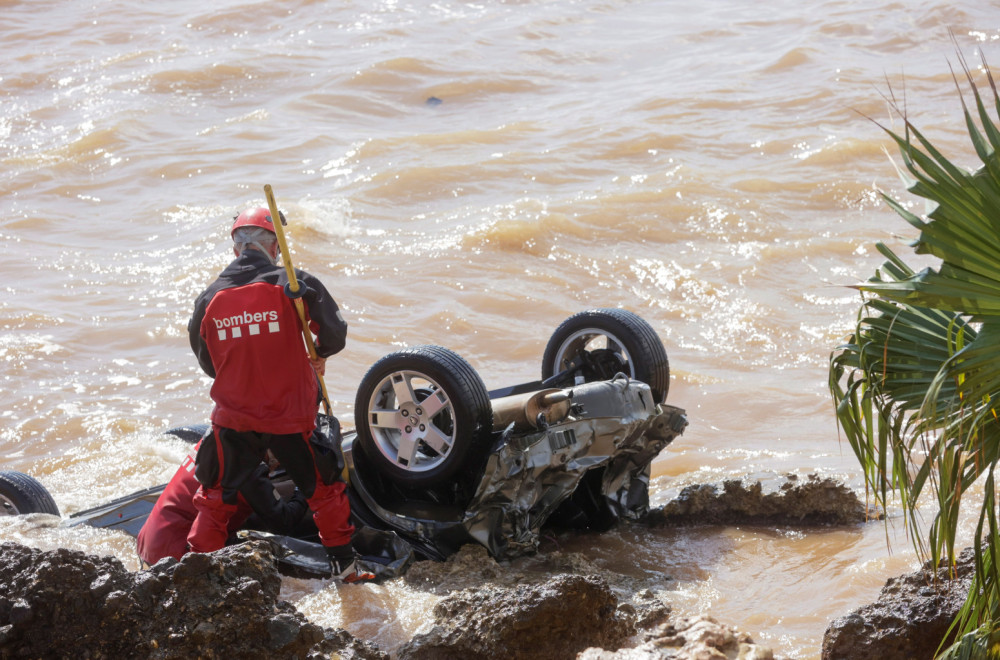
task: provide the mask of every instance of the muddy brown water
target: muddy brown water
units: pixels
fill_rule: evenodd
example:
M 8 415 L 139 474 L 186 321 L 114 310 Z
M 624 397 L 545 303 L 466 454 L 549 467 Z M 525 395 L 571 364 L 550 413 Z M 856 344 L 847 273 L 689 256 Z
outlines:
M 859 470 L 838 434 L 826 385 L 827 356 L 850 329 L 859 299 L 846 285 L 867 278 L 881 261 L 872 244 L 882 239 L 902 250 L 913 231 L 880 202 L 876 189 L 902 195 L 887 137 L 864 115 L 898 128 L 884 97 L 891 85 L 919 126 L 961 164 L 973 164 L 948 66 L 962 57 L 1000 62 L 995 6 L 970 2 L 714 2 L 701 6 L 669 1 L 355 2 L 71 2 L 7 0 L 0 21 L 0 186 L 0 246 L 5 284 L 0 295 L 0 450 L 4 468 L 31 473 L 48 486 L 65 515 L 166 480 L 187 448 L 160 435 L 165 428 L 208 419 L 208 384 L 188 349 L 185 326 L 194 297 L 228 261 L 228 223 L 240 207 L 263 203 L 263 185 L 269 182 L 287 215 L 294 262 L 324 279 L 352 324 L 348 348 L 332 361 L 327 381 L 337 415 L 351 427 L 355 389 L 368 366 L 396 347 L 436 342 L 462 354 L 493 388 L 537 378 L 548 335 L 568 315 L 593 306 L 627 307 L 651 322 L 667 346 L 673 373 L 669 401 L 687 410 L 691 426 L 654 464 L 653 504 L 665 502 L 685 485 L 737 477 L 819 473 L 861 488 Z M 827 621 L 873 599 L 885 579 L 916 566 L 896 511 L 891 526 L 812 530 L 739 527 L 620 531 L 566 542 L 557 549 L 663 592 L 680 613 L 710 613 L 787 656 L 816 658 Z M 315 621 L 345 627 L 391 651 L 423 627 L 437 596 L 401 583 L 344 590 L 318 582 L 288 581 L 285 592 Z M 135 568 L 131 540 L 107 533 L 0 519 L 0 539 L 114 554 Z

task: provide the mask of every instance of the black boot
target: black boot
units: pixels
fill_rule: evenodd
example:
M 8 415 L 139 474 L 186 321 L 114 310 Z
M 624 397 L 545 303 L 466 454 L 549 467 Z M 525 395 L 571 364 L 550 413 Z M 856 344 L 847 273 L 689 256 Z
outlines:
M 375 575 L 360 568 L 357 562 L 357 555 L 352 543 L 338 546 L 325 546 L 331 564 L 332 578 L 343 583 L 350 584 L 373 580 Z

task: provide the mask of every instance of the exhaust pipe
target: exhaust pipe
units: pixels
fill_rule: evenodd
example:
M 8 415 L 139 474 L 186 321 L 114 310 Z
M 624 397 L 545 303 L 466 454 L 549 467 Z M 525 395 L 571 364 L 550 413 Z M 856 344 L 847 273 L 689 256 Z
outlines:
M 554 389 L 547 389 L 539 391 L 498 398 L 491 401 L 493 410 L 494 430 L 499 432 L 514 422 L 515 430 L 522 431 L 533 429 L 544 429 L 547 425 L 561 421 L 568 416 L 572 402 L 572 390 Z

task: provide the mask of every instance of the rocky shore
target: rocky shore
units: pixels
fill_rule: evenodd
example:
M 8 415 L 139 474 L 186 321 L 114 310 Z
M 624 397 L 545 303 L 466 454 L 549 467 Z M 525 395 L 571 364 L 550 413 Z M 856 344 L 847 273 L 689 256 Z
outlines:
M 370 643 L 354 638 L 348 631 L 320 628 L 279 597 L 280 577 L 267 541 L 254 541 L 206 555 L 189 554 L 179 562 L 167 559 L 148 570 L 129 573 L 117 559 L 61 549 L 46 552 L 7 542 L 0 549 L 0 658 L 228 658 L 232 657 L 381 659 L 390 657 Z M 393 655 L 401 659 L 430 660 L 509 657 L 568 660 L 582 655 L 588 658 L 734 658 L 764 660 L 774 657 L 768 649 L 756 646 L 750 638 L 707 617 L 672 619 L 669 605 L 646 593 L 637 594 L 630 602 L 621 601 L 602 577 L 558 574 L 532 584 L 491 585 L 452 592 L 435 605 L 431 630 L 414 637 Z M 455 557 L 456 562 L 484 563 L 485 550 L 470 547 Z M 628 647 L 637 638 L 639 647 Z
M 281 580 L 269 548 L 262 544 L 243 544 L 208 555 L 188 554 L 182 562 L 164 561 L 148 570 L 131 573 L 116 558 L 91 556 L 80 552 L 61 549 L 46 552 L 10 543 L 0 544 L 0 658 L 225 658 L 238 657 L 321 658 L 336 653 L 348 658 L 383 658 L 384 653 L 344 632 L 325 630 L 309 622 L 291 605 L 278 599 Z
M 268 541 L 254 541 L 206 555 L 190 554 L 178 562 L 168 558 L 150 569 L 130 573 L 118 560 L 62 549 L 45 552 L 11 543 L 0 544 L 0 657 L 167 658 L 267 657 L 272 658 L 390 658 L 383 650 L 344 631 L 323 628 L 308 621 L 295 607 L 279 598 L 281 579 Z M 391 654 L 398 659 L 494 658 L 499 657 L 604 660 L 715 658 L 766 660 L 775 657 L 770 649 L 754 643 L 750 636 L 708 617 L 677 617 L 659 596 L 643 588 L 629 593 L 584 566 L 553 558 L 550 574 L 523 574 L 500 567 L 480 546 L 467 546 L 445 563 L 417 562 L 400 579 L 431 588 L 442 597 L 431 613 L 429 626 Z M 695 486 L 664 507 L 653 511 L 645 522 L 651 525 L 766 521 L 770 524 L 857 524 L 869 514 L 848 488 L 827 480 L 812 478 L 790 481 L 769 493 L 757 483 L 728 482 L 721 487 Z M 932 642 L 960 604 L 965 567 L 947 594 L 924 573 L 889 582 L 879 602 L 833 622 L 824 642 L 823 658 L 918 658 L 920 650 L 937 648 Z M 472 574 L 482 586 L 464 588 Z M 463 576 L 451 584 L 448 575 Z
M 931 660 L 942 641 L 950 643 L 954 638 L 948 636 L 948 628 L 965 600 L 975 568 L 973 550 L 968 547 L 957 559 L 954 572 L 944 569 L 932 570 L 929 562 L 916 572 L 889 579 L 875 601 L 833 621 L 823 637 L 822 660 Z

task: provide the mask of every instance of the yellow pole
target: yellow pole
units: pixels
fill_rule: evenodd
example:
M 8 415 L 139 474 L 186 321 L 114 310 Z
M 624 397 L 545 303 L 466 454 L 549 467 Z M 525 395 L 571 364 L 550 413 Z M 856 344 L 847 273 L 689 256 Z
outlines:
M 281 256 L 289 281 L 289 287 L 292 293 L 297 293 L 299 289 L 298 281 L 293 267 L 285 238 L 280 216 L 270 184 L 265 184 L 264 189 L 279 246 Z M 292 298 L 301 322 L 303 334 L 309 356 L 314 360 L 318 358 L 313 338 L 307 322 L 302 298 Z M 317 374 L 319 381 L 324 405 L 327 415 L 331 415 L 331 408 L 323 375 Z

